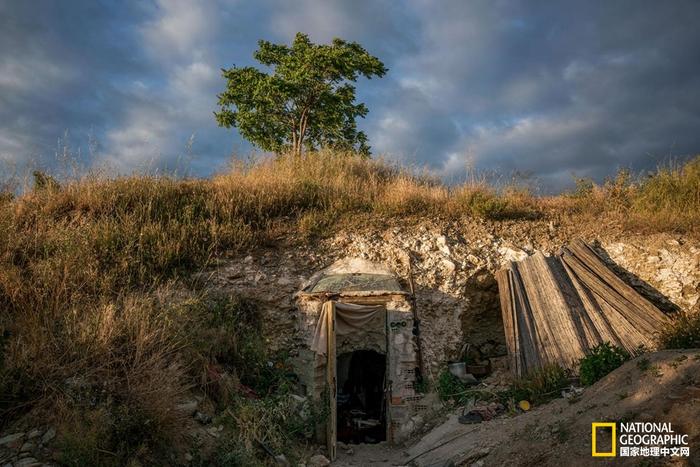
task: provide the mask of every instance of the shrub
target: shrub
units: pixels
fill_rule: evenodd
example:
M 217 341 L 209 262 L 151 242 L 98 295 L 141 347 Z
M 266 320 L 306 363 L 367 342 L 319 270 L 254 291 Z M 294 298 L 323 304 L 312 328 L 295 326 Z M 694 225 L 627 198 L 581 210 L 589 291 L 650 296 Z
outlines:
M 591 385 L 615 369 L 619 367 L 630 358 L 630 354 L 620 347 L 614 346 L 608 342 L 604 342 L 595 347 L 584 357 L 580 361 L 580 379 L 582 384 L 587 385 Z
M 700 310 L 693 313 L 680 313 L 661 332 L 659 338 L 659 343 L 661 348 L 673 349 L 700 348 Z

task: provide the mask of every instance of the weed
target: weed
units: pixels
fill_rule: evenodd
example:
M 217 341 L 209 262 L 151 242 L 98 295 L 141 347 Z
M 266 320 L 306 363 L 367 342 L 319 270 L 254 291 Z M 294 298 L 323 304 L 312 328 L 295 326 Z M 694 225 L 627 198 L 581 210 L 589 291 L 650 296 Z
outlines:
M 551 364 L 534 371 L 524 377 L 514 380 L 509 390 L 500 394 L 501 399 L 505 402 L 517 402 L 521 400 L 526 400 L 536 403 L 543 403 L 552 399 L 559 397 L 561 390 L 569 385 L 569 375 L 566 369 L 554 364 Z
M 442 401 L 455 400 L 459 402 L 461 396 L 468 387 L 468 386 L 463 383 L 455 376 L 447 370 L 443 370 L 439 375 L 435 387 L 436 391 Z
M 591 385 L 621 365 L 630 358 L 629 353 L 619 347 L 611 345 L 609 342 L 604 342 L 595 347 L 584 357 L 580 361 L 580 366 L 579 370 L 581 383 L 585 385 Z
M 430 384 L 427 378 L 420 378 L 414 385 L 414 387 L 415 391 L 419 394 L 427 394 L 430 390 Z
M 568 427 L 571 422 L 561 421 L 550 426 L 550 430 L 554 436 L 557 443 L 562 444 L 569 440 L 571 437 L 571 433 Z
M 637 361 L 637 367 L 641 372 L 645 372 L 648 371 L 651 366 L 649 358 L 643 357 Z
M 661 348 L 673 349 L 696 348 L 700 347 L 700 312 L 692 313 L 682 312 L 677 315 L 662 331 L 659 337 L 659 343 Z

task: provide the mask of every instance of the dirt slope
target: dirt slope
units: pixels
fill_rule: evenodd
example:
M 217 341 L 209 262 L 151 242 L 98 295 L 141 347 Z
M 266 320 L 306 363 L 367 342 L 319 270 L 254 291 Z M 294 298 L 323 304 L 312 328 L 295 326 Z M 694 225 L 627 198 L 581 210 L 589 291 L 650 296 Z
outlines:
M 486 466 L 507 465 L 555 466 L 570 465 L 639 465 L 642 458 L 626 458 L 604 459 L 591 457 L 591 423 L 599 421 L 656 422 L 670 422 L 676 432 L 688 433 L 691 457 L 681 461 L 668 459 L 643 465 L 700 465 L 700 350 L 668 350 L 645 355 L 627 363 L 585 391 L 580 401 L 572 403 L 559 399 L 520 415 L 502 418 L 476 425 L 459 425 L 455 415 L 442 425 L 434 429 L 408 450 L 408 457 L 398 457 L 394 465 L 399 465 L 413 459 L 418 466 L 440 466 L 449 464 Z M 444 443 L 446 444 L 424 454 L 420 454 Z

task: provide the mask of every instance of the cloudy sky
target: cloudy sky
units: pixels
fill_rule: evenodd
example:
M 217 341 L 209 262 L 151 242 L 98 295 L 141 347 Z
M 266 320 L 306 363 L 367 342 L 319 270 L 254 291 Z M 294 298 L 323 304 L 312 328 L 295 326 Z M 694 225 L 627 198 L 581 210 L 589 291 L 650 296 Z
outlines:
M 222 67 L 253 64 L 252 55 L 259 38 L 288 43 L 297 31 L 307 32 L 315 42 L 327 42 L 335 36 L 359 42 L 386 63 L 390 71 L 384 78 L 358 82 L 358 97 L 369 105 L 370 115 L 359 123 L 369 137 L 373 152 L 403 162 L 428 167 L 452 181 L 463 177 L 468 167 L 507 174 L 514 172 L 533 174 L 548 191 L 561 189 L 571 182 L 573 174 L 601 179 L 623 166 L 639 171 L 655 167 L 660 161 L 700 152 L 700 2 L 694 1 L 518 1 L 264 0 L 0 0 L 0 158 L 11 164 L 53 165 L 57 148 L 67 146 L 86 163 L 105 163 L 122 171 L 179 167 L 183 160 L 196 175 L 205 176 L 222 169 L 233 153 L 246 158 L 253 148 L 234 131 L 218 128 L 213 117 L 217 93 L 223 89 Z

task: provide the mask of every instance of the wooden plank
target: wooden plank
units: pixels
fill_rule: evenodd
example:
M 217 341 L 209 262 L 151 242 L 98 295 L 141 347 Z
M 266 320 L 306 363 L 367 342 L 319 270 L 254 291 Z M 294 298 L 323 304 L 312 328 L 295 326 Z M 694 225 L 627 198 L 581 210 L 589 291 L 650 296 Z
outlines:
M 541 252 L 537 252 L 532 256 L 526 258 L 517 266 L 521 271 L 529 304 L 533 314 L 535 327 L 540 338 L 542 353 L 546 363 L 558 363 L 568 367 L 574 363 L 584 351 L 581 340 L 572 320 L 568 309 L 568 305 L 558 286 L 556 279 L 550 268 L 546 258 Z
M 579 295 L 559 257 L 548 257 L 546 260 L 556 282 L 556 285 L 566 304 L 569 317 L 576 331 L 582 351 L 586 352 L 600 341 L 600 336 L 587 313 Z
M 565 253 L 561 258 L 576 274 L 586 287 L 592 291 L 600 300 L 604 301 L 621 314 L 634 326 L 644 333 L 651 334 L 658 330 L 662 322 L 650 317 L 646 310 L 642 310 L 629 301 L 629 300 L 608 282 L 609 274 L 605 273 L 603 278 L 587 266 L 589 265 L 575 255 Z
M 329 416 L 327 422 L 327 447 L 329 456 L 329 460 L 333 461 L 336 457 L 337 443 L 337 402 L 336 347 L 335 312 L 335 304 L 331 302 L 331 308 L 326 316 L 328 342 L 327 353 L 327 381 L 329 397 Z
M 496 274 L 499 289 L 501 309 L 511 369 L 516 375 L 522 375 L 547 363 L 556 363 L 569 368 L 575 367 L 588 350 L 606 340 L 632 352 L 642 345 L 653 347 L 653 335 L 668 319 L 662 312 L 617 276 L 594 250 L 580 240 L 566 247 L 555 257 L 545 257 L 540 251 L 518 263 L 513 263 Z
M 510 318 L 513 328 L 513 335 L 515 350 L 515 374 L 522 375 L 525 367 L 525 357 L 523 353 L 521 337 L 521 331 L 518 322 L 518 310 L 516 307 L 515 295 L 510 296 L 510 305 L 511 309 Z M 507 276 L 509 289 L 513 290 L 515 286 L 513 270 L 509 270 Z
M 562 263 L 576 290 L 585 310 L 587 316 L 591 321 L 596 332 L 597 343 L 608 341 L 615 345 L 624 346 L 612 325 L 610 321 L 603 312 L 593 293 L 583 285 L 575 273 L 566 263 Z
M 531 369 L 540 367 L 542 363 L 542 359 L 540 350 L 542 345 L 540 338 L 534 323 L 534 318 L 525 290 L 521 275 L 517 263 L 511 263 L 511 267 L 512 287 L 515 292 L 514 302 L 516 329 L 520 354 L 520 363 L 518 375 L 523 376 Z
M 508 269 L 502 269 L 497 272 L 495 276 L 499 290 L 499 296 L 504 327 L 505 341 L 509 356 L 509 366 L 512 373 L 519 374 L 519 368 L 520 364 L 519 359 L 518 343 L 515 316 L 515 312 L 513 298 L 513 292 L 511 287 L 512 275 Z
M 623 299 L 627 306 L 635 312 L 635 317 L 641 322 L 648 323 L 651 333 L 667 322 L 667 317 L 655 306 L 624 281 L 613 271 L 609 267 L 592 248 L 585 244 L 582 240 L 578 239 L 572 243 L 569 249 L 572 253 L 582 261 L 609 287 L 610 291 L 618 295 Z

